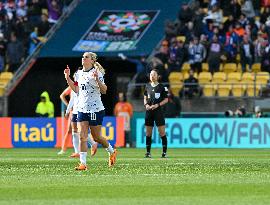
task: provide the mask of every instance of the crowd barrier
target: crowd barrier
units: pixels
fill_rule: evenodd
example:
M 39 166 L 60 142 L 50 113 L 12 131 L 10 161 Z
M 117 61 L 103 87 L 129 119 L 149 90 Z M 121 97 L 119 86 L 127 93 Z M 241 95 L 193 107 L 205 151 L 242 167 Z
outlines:
M 59 117 L 55 118 L 10 118 L 0 118 L 0 148 L 32 148 L 55 147 L 61 147 L 64 134 L 67 128 L 67 120 L 63 118 Z M 120 147 L 124 146 L 125 143 L 124 138 L 124 119 L 119 117 L 105 117 L 103 121 L 102 128 L 102 136 L 106 137 L 113 146 Z M 68 147 L 72 147 L 71 136 L 69 134 L 69 140 Z

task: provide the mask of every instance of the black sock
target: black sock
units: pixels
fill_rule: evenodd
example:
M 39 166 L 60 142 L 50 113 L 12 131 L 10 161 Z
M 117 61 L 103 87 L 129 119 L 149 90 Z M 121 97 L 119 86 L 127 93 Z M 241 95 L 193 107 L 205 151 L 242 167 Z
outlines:
M 151 136 L 146 136 L 146 149 L 149 154 L 151 150 L 151 146 L 152 140 Z
M 162 141 L 163 153 L 166 153 L 167 151 L 167 139 L 166 135 L 162 137 L 161 136 Z

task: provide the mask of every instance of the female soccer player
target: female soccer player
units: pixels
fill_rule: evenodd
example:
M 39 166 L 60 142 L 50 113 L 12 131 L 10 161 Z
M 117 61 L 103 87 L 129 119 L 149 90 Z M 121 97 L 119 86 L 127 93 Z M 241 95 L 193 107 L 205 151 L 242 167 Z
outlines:
M 168 91 L 167 87 L 164 86 L 158 82 L 159 75 L 158 74 L 158 70 L 154 69 L 150 72 L 150 83 L 146 85 L 145 91 L 144 94 L 144 105 L 146 109 L 145 121 L 146 133 L 146 149 L 147 151 L 145 155 L 146 158 L 151 158 L 151 154 L 152 132 L 154 125 L 154 121 L 158 129 L 159 133 L 161 137 L 162 141 L 163 152 L 161 157 L 166 159 L 167 155 L 167 138 L 165 132 L 165 120 L 162 108 L 163 104 L 164 106 L 168 101 Z
M 70 94 L 70 101 L 69 101 L 65 115 L 66 117 L 70 117 L 71 118 L 72 136 L 73 148 L 74 146 L 74 153 L 69 157 L 79 157 L 79 139 L 77 125 L 77 121 L 78 107 L 77 109 L 78 103 L 78 94 L 73 91 L 70 87 L 66 88 L 69 89 L 71 93 Z M 97 148 L 97 143 L 93 140 L 92 140 L 91 136 L 88 135 L 88 142 L 91 146 L 91 156 L 93 156 L 96 154 Z M 77 71 L 76 71 L 73 76 L 75 81 L 76 81 L 77 77 Z M 69 115 L 72 114 L 71 116 Z
M 103 118 L 105 114 L 105 109 L 101 100 L 101 94 L 105 94 L 107 90 L 107 86 L 104 82 L 103 76 L 105 72 L 103 68 L 97 61 L 97 54 L 90 52 L 86 52 L 83 54 L 82 61 L 83 69 L 78 71 L 78 77 L 77 82 L 74 83 L 69 77 L 70 73 L 70 68 L 65 69 L 64 74 L 68 84 L 74 92 L 78 93 L 78 118 L 80 133 L 80 164 L 74 169 L 79 170 L 87 170 L 86 160 L 87 154 L 87 138 L 89 126 L 94 140 L 104 146 L 109 154 L 109 167 L 113 166 L 116 161 L 116 156 L 117 152 L 112 147 L 105 138 L 101 136 L 101 127 Z

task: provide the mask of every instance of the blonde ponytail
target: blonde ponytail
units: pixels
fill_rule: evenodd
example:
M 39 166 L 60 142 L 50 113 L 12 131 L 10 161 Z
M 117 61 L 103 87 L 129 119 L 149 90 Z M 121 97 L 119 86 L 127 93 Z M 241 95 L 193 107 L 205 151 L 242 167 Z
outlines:
M 100 71 L 104 76 L 105 73 L 105 69 L 97 62 L 95 62 L 94 65 L 94 67 Z
M 91 58 L 94 62 L 94 67 L 98 70 L 104 75 L 105 74 L 105 70 L 97 61 L 97 54 L 92 52 L 87 52 L 87 55 L 88 53 L 91 57 Z

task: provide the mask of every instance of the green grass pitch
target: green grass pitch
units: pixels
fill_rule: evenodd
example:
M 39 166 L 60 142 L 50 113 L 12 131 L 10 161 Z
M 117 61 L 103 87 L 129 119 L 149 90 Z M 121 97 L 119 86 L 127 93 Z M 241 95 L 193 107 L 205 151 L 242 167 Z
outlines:
M 131 204 L 197 204 L 201 205 L 242 204 L 270 204 L 270 150 L 232 149 L 168 149 L 169 159 L 160 159 L 161 149 L 153 149 L 152 153 L 153 159 L 143 159 L 145 149 L 119 149 L 119 153 L 116 166 L 108 169 L 107 160 L 108 156 L 104 149 L 99 148 L 97 155 L 93 158 L 88 157 L 89 170 L 83 172 L 73 171 L 78 159 L 68 159 L 71 149 L 66 156 L 57 156 L 57 149 L 0 149 L 0 204 L 47 204 Z

